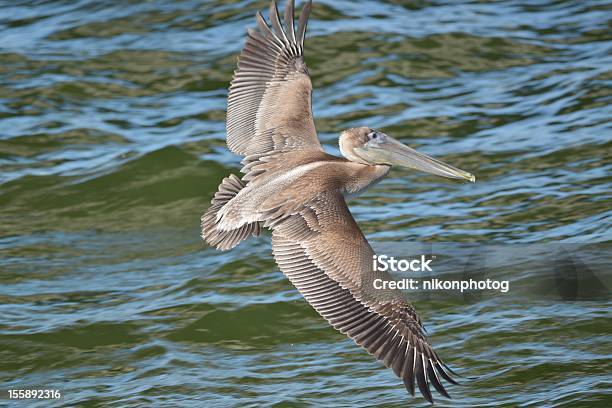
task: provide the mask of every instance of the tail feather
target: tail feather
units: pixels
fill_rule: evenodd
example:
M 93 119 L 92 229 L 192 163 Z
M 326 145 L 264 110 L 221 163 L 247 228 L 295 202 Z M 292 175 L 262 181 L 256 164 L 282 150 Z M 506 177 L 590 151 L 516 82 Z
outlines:
M 211 202 L 211 206 L 201 218 L 202 237 L 208 244 L 221 250 L 228 250 L 234 247 L 243 240 L 247 238 L 251 235 L 258 236 L 261 231 L 260 223 L 256 222 L 245 224 L 238 228 L 230 230 L 222 230 L 217 228 L 220 221 L 218 214 L 225 204 L 237 195 L 245 186 L 241 180 L 233 174 L 228 177 L 224 178 Z

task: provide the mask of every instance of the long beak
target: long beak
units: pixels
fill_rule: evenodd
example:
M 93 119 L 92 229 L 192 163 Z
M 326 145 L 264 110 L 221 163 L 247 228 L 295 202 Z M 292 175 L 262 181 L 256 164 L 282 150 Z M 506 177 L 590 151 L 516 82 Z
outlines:
M 471 182 L 475 182 L 475 176 L 470 173 L 452 166 L 426 154 L 420 153 L 415 150 L 386 135 L 385 141 L 377 146 L 368 149 L 370 154 L 374 153 L 374 155 L 383 160 L 384 164 L 401 166 L 448 178 L 467 180 Z

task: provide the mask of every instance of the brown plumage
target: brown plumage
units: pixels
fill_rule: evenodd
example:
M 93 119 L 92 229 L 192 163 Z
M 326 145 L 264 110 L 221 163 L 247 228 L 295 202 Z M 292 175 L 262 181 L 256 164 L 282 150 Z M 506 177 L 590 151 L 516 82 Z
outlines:
M 456 383 L 425 337 L 422 324 L 413 307 L 399 291 L 373 289 L 372 282 L 377 277 L 389 278 L 371 268 L 374 252 L 353 218 L 344 197 L 359 193 L 384 177 L 393 165 L 408 167 L 447 177 L 475 181 L 472 175 L 409 148 L 384 133 L 363 127 L 346 130 L 340 137 L 341 158 L 325 153 L 318 140 L 311 110 L 312 85 L 303 56 L 304 39 L 311 2 L 306 3 L 302 9 L 296 31 L 294 27 L 293 3 L 289 0 L 285 10 L 283 27 L 275 2 L 270 7 L 270 28 L 259 12 L 256 19 L 260 31 L 250 30 L 229 90 L 227 121 L 227 144 L 231 151 L 244 156 L 241 180 L 235 174 L 224 179 L 209 208 L 202 218 L 202 238 L 217 249 L 228 250 L 251 235 L 258 236 L 263 228 L 271 229 L 273 253 L 278 266 L 311 305 L 334 327 L 348 336 L 394 371 L 411 394 L 415 395 L 415 384 L 428 401 L 433 401 L 429 385 L 448 398 L 442 380 Z

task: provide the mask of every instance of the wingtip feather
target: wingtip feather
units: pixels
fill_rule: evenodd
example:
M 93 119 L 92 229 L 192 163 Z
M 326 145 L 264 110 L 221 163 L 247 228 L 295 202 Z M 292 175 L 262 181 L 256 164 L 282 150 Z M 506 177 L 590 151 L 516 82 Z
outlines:
M 304 4 L 301 11 L 298 22 L 298 31 L 297 40 L 298 44 L 303 46 L 307 27 L 308 20 L 312 5 L 312 1 L 311 0 Z
M 294 4 L 294 0 L 287 0 L 284 13 L 285 28 L 290 38 L 289 37 L 290 42 L 295 43 L 296 41 L 294 23 L 295 13 Z
M 427 368 L 426 372 L 431 383 L 435 387 L 436 391 L 445 397 L 450 399 L 451 397 L 444 387 L 442 383 L 438 377 L 436 373 L 431 360 L 428 360 L 426 364 Z
M 270 21 L 274 30 L 274 32 L 277 38 L 287 44 L 289 43 L 284 30 L 281 24 L 277 4 L 275 0 L 273 0 L 270 5 L 269 14 Z
M 424 362 L 422 354 L 418 352 L 417 360 L 415 366 L 415 375 L 417 382 L 418 387 L 420 391 L 423 396 L 428 402 L 432 403 L 434 402 L 428 382 L 425 369 L 424 371 Z

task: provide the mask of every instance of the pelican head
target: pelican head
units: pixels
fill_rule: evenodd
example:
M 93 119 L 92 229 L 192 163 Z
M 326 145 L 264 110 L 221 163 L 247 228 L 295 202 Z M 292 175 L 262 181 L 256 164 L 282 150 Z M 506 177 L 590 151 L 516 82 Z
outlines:
M 474 182 L 476 177 L 470 173 L 454 167 L 426 154 L 420 153 L 382 132 L 365 127 L 347 129 L 340 135 L 339 144 L 342 155 L 348 160 L 367 165 L 376 165 L 399 166 L 418 170 L 443 177 L 466 180 Z

